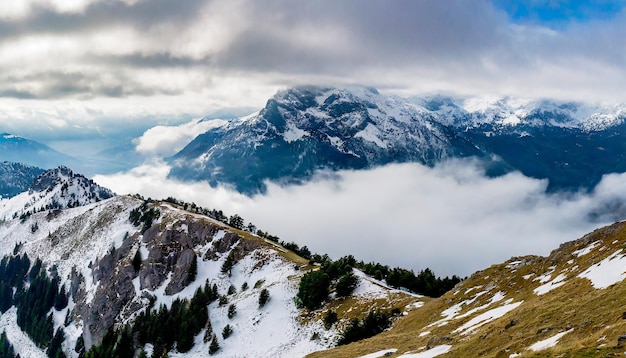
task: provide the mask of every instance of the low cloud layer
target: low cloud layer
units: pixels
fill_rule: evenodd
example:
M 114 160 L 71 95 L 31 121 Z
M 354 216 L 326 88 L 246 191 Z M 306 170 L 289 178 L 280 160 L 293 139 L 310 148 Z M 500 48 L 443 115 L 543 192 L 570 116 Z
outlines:
M 285 240 L 308 246 L 314 252 L 327 253 L 336 258 L 350 253 L 361 259 L 412 268 L 418 270 L 429 267 L 441 275 L 467 275 L 514 256 L 533 254 L 545 255 L 564 242 L 573 240 L 601 225 L 626 217 L 623 204 L 626 200 L 626 175 L 608 175 L 591 194 L 549 195 L 545 193 L 546 182 L 528 178 L 516 173 L 497 178 L 487 178 L 476 163 L 465 161 L 451 161 L 433 169 L 416 164 L 391 165 L 367 171 L 342 171 L 334 179 L 319 178 L 301 186 L 281 187 L 270 183 L 268 193 L 250 198 L 223 188 L 213 188 L 203 183 L 184 183 L 166 179 L 169 168 L 161 162 L 137 168 L 128 173 L 109 176 L 97 176 L 94 180 L 120 193 L 140 193 L 146 197 L 161 198 L 172 196 L 210 208 L 223 209 L 228 215 L 238 213 L 247 220 Z
M 157 126 L 149 129 L 140 137 L 136 141 L 136 150 L 144 155 L 162 157 L 166 157 L 174 155 L 182 149 L 197 136 L 211 129 L 225 125 L 227 122 L 223 120 L 216 119 L 212 120 L 196 120 L 177 126 Z

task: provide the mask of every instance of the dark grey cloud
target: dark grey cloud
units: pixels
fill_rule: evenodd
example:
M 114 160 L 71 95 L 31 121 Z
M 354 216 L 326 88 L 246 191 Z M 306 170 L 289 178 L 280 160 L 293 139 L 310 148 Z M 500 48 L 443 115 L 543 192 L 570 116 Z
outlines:
M 114 83 L 108 83 L 97 73 L 48 71 L 32 73 L 21 76 L 10 74 L 0 81 L 4 86 L 0 84 L 0 98 L 4 97 L 22 99 L 60 99 L 73 97 L 84 99 L 99 97 L 115 97 L 120 98 L 134 95 L 147 96 L 162 94 L 174 96 L 183 93 L 182 89 L 178 90 L 164 87 L 145 86 L 122 74 L 117 74 L 111 78 Z M 30 90 L 19 90 L 20 83 L 27 82 L 37 81 L 43 85 L 39 88 Z
M 623 98 L 618 92 L 626 75 L 626 13 L 622 12 L 608 20 L 574 21 L 557 29 L 534 24 L 512 23 L 507 14 L 493 6 L 491 1 L 402 1 L 384 2 L 364 0 L 335 2 L 319 1 L 306 3 L 290 1 L 254 2 L 250 24 L 222 51 L 214 55 L 215 62 L 220 67 L 256 72 L 270 71 L 289 75 L 297 81 L 299 75 L 306 75 L 302 81 L 328 80 L 332 76 L 340 81 L 368 83 L 380 86 L 412 87 L 416 90 L 449 90 L 467 93 L 484 93 L 600 100 Z
M 0 89 L 0 98 L 5 97 L 20 99 L 34 99 L 38 97 L 33 93 L 28 91 L 14 89 L 8 88 L 10 89 Z
M 506 45 L 508 34 L 506 17 L 485 1 L 403 1 L 383 2 L 370 0 L 356 1 L 319 1 L 306 3 L 290 1 L 254 2 L 252 13 L 256 14 L 247 30 L 240 34 L 223 53 L 217 54 L 219 65 L 264 70 L 309 70 L 313 72 L 321 69 L 340 72 L 348 68 L 364 66 L 422 65 L 433 64 L 442 60 L 467 64 L 478 61 L 489 52 L 504 52 L 500 49 Z
M 169 53 L 146 54 L 136 53 L 134 54 L 125 55 L 95 56 L 90 56 L 88 61 L 108 65 L 114 65 L 126 67 L 143 68 L 165 68 L 208 67 L 211 61 L 209 56 L 197 59 L 190 56 L 180 55 L 176 55 Z
M 130 38 L 119 32 L 119 46 L 110 41 L 104 48 L 92 48 L 90 43 L 81 43 L 58 65 L 70 72 L 76 67 L 95 73 L 190 69 L 199 73 L 255 78 L 269 87 L 277 83 L 285 85 L 297 82 L 355 82 L 387 87 L 460 91 L 489 91 L 517 95 L 531 92 L 534 88 L 557 96 L 587 84 L 595 88 L 606 82 L 607 89 L 619 89 L 621 85 L 615 78 L 625 77 L 626 51 L 626 14 L 621 13 L 610 19 L 574 22 L 557 30 L 536 24 L 513 23 L 506 13 L 487 0 L 468 1 L 404 0 L 383 2 L 374 0 L 320 1 L 281 0 L 277 1 L 235 1 L 227 3 L 208 0 L 146 0 L 130 5 L 120 1 L 96 1 L 79 13 L 62 13 L 47 5 L 38 3 L 25 18 L 0 21 L 0 43 L 35 35 L 75 38 L 86 33 L 104 34 L 123 28 L 134 31 Z M 134 94 L 150 96 L 165 93 L 161 87 L 152 91 L 120 83 L 110 83 L 100 91 L 91 89 L 94 96 L 122 97 Z M 174 80 L 179 89 L 169 89 L 175 96 L 190 88 Z M 64 91 L 60 86 L 57 91 L 50 91 L 51 99 Z M 201 91 L 204 84 L 194 83 L 193 91 Z M 43 93 L 34 93 L 35 97 L 42 99 Z M 55 61 L 64 59 L 57 53 Z
M 134 4 L 130 5 L 120 1 L 98 1 L 89 5 L 83 13 L 58 12 L 52 5 L 41 3 L 35 3 L 32 9 L 25 18 L 0 20 L 0 38 L 37 34 L 63 33 L 70 34 L 102 28 L 110 28 L 116 25 L 127 25 L 143 30 L 163 24 L 170 24 L 184 26 L 185 23 L 193 22 L 201 14 L 200 10 L 211 0 L 183 0 L 179 1 L 159 0 L 152 0 L 148 1 L 139 1 Z

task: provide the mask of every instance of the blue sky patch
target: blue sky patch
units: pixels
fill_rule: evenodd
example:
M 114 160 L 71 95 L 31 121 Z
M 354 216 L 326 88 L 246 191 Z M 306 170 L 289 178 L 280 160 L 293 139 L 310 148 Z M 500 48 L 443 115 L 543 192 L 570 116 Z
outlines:
M 622 0 L 573 1 L 563 0 L 526 0 L 522 1 L 512 0 L 493 0 L 494 5 L 498 8 L 503 10 L 516 22 L 524 23 L 526 22 L 543 24 L 549 26 L 553 26 L 566 25 L 572 22 L 584 22 L 592 20 L 597 20 L 610 19 L 623 10 L 626 5 L 626 1 Z

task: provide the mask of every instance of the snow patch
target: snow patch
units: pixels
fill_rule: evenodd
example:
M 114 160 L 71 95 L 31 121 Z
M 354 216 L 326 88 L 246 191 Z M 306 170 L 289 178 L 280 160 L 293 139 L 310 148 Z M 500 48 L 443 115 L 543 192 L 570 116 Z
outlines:
M 283 137 L 286 142 L 291 143 L 301 139 L 303 137 L 309 134 L 305 131 L 296 127 L 293 123 L 289 122 L 287 124 L 287 130 L 283 133 Z
M 580 257 L 585 255 L 589 253 L 595 248 L 601 244 L 601 242 L 599 241 L 595 241 L 586 247 L 582 249 L 574 251 L 572 254 L 577 257 Z
M 354 137 L 357 138 L 361 138 L 367 141 L 371 142 L 375 144 L 380 148 L 387 149 L 388 145 L 387 143 L 380 139 L 382 135 L 381 131 L 373 124 L 369 123 L 364 130 L 357 133 Z
M 562 332 L 544 340 L 535 343 L 528 348 L 528 350 L 537 351 L 538 351 L 544 350 L 548 348 L 554 347 L 563 336 L 573 331 L 573 329 L 572 329 Z
M 592 285 L 597 289 L 603 289 L 621 281 L 626 277 L 626 255 L 620 255 L 622 248 L 600 262 L 590 267 L 585 271 L 577 276 L 585 279 L 586 278 L 591 281 Z
M 522 301 L 514 303 L 509 303 L 499 307 L 492 309 L 477 316 L 472 319 L 453 331 L 455 333 L 467 334 L 478 328 L 483 325 L 488 323 L 503 316 L 507 313 L 515 309 L 524 302 Z
M 534 293 L 538 295 L 542 295 L 555 289 L 565 284 L 565 282 L 566 276 L 563 274 L 559 274 L 557 277 L 550 281 L 534 289 Z
M 17 324 L 17 309 L 14 305 L 0 317 L 0 332 L 5 331 L 8 339 L 13 345 L 15 349 L 15 353 L 20 355 L 21 357 L 38 358 L 44 358 L 48 356 L 40 349 L 32 341 L 20 328 Z
M 397 349 L 393 348 L 394 349 L 390 349 L 384 350 L 369 354 L 359 357 L 360 358 L 376 358 L 383 357 L 389 354 L 397 352 Z
M 433 348 L 423 352 L 414 354 L 405 354 L 401 356 L 398 357 L 400 358 L 432 358 L 446 353 L 453 347 L 450 345 L 440 345 Z

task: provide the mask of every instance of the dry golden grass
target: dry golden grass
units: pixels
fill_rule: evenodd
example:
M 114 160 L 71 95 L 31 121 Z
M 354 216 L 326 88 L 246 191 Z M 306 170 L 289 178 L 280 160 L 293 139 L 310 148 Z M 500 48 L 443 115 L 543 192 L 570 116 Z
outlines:
M 453 347 L 445 357 L 507 357 L 515 353 L 522 357 L 601 357 L 624 356 L 626 347 L 617 348 L 617 338 L 626 333 L 626 320 L 622 317 L 626 309 L 626 282 L 623 281 L 605 289 L 595 289 L 587 279 L 575 277 L 587 268 L 626 246 L 626 224 L 620 223 L 596 231 L 577 241 L 563 245 L 548 257 L 531 257 L 516 258 L 509 261 L 525 261 L 525 265 L 513 268 L 506 264 L 495 265 L 473 275 L 453 290 L 442 297 L 431 301 L 397 322 L 391 330 L 366 340 L 330 350 L 311 354 L 310 357 L 355 357 L 391 348 L 398 349 L 396 356 L 409 352 L 416 353 L 441 344 L 449 344 Z M 465 318 L 452 319 L 445 325 L 429 325 L 443 318 L 441 312 L 455 304 L 468 300 L 488 288 L 490 293 L 479 297 L 471 304 L 463 306 L 461 314 L 487 303 L 494 292 L 500 291 L 514 302 L 524 301 L 517 309 L 466 334 L 452 332 L 477 315 L 502 304 L 498 302 Z M 552 270 L 552 280 L 559 274 L 566 272 L 567 278 L 564 285 L 543 295 L 537 295 L 532 291 L 542 283 L 532 280 Z M 539 352 L 533 352 L 526 349 L 531 345 L 570 329 L 571 333 L 564 335 L 555 347 Z M 598 240 L 602 243 L 589 254 L 579 257 L 572 255 L 575 250 L 579 250 Z M 430 333 L 420 338 L 422 331 Z M 526 280 L 525 275 L 533 275 Z

